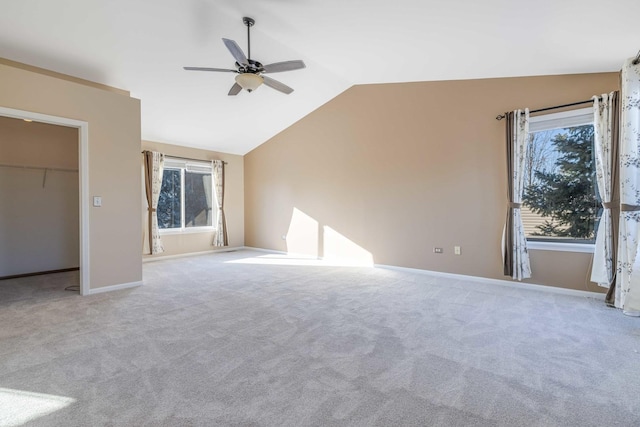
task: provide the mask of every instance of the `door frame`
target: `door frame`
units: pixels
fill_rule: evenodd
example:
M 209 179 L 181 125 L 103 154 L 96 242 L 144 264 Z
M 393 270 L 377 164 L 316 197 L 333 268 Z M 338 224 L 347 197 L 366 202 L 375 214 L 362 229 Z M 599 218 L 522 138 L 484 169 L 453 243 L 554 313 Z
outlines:
M 80 295 L 84 296 L 90 294 L 90 258 L 89 247 L 90 237 L 89 208 L 90 204 L 89 191 L 89 160 L 88 153 L 89 147 L 88 126 L 88 122 L 62 117 L 15 109 L 0 106 L 0 116 L 8 117 L 18 119 L 25 119 L 50 124 L 69 127 L 78 129 L 79 179 L 79 214 L 80 258 L 79 262 L 80 268 Z

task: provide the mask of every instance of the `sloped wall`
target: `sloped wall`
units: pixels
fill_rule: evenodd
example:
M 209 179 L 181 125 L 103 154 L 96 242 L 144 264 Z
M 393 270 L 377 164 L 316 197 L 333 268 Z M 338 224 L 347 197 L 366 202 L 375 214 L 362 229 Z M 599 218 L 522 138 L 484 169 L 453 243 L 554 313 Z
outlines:
M 506 208 L 505 123 L 494 119 L 501 112 L 527 107 L 532 109 L 580 101 L 618 88 L 618 73 L 591 74 L 355 86 L 320 108 L 245 156 L 245 237 L 248 246 L 303 253 L 327 257 L 349 255 L 376 263 L 492 278 L 503 279 L 500 243 Z M 560 252 L 531 251 L 533 283 L 585 290 L 601 290 L 587 280 L 592 254 Z M 433 247 L 443 247 L 444 254 L 434 254 Z M 461 255 L 454 255 L 453 246 L 461 246 Z

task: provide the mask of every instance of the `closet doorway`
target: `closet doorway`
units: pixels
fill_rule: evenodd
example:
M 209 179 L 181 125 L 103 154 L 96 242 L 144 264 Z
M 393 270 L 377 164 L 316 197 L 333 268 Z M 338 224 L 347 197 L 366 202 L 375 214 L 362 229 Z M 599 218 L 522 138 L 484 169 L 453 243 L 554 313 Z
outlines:
M 45 287 L 48 293 L 61 283 L 61 278 L 72 279 L 70 290 L 79 291 L 81 295 L 89 294 L 88 247 L 88 212 L 84 206 L 88 206 L 87 171 L 87 123 L 74 120 L 0 107 L 0 215 L 0 278 L 13 278 L 13 283 L 27 283 Z

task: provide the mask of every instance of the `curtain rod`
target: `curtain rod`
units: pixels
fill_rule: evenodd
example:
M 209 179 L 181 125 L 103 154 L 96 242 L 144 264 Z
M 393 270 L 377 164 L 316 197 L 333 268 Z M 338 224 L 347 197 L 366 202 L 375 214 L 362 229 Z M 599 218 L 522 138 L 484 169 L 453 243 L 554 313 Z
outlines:
M 589 99 L 591 100 L 586 100 L 567 104 L 549 107 L 529 111 L 530 114 L 540 112 L 557 109 L 573 106 L 590 103 L 594 102 L 593 101 L 593 99 Z M 504 114 L 496 116 L 496 120 L 501 120 L 505 118 L 507 113 Z
M 184 160 L 191 160 L 193 161 L 208 162 L 212 160 L 207 160 L 192 158 L 178 156 L 172 155 L 165 155 L 168 157 Z M 224 161 L 223 160 L 223 164 L 228 164 L 228 162 Z M 144 154 L 144 151 L 141 153 Z
M 556 109 L 573 106 L 590 103 L 594 101 L 592 99 L 590 100 L 580 101 L 578 102 L 562 105 L 544 108 L 530 111 L 530 114 L 540 112 Z M 635 58 L 632 62 L 633 65 L 637 65 L 640 64 L 640 49 Z M 505 118 L 507 113 L 500 115 L 496 116 L 496 120 L 501 120 Z

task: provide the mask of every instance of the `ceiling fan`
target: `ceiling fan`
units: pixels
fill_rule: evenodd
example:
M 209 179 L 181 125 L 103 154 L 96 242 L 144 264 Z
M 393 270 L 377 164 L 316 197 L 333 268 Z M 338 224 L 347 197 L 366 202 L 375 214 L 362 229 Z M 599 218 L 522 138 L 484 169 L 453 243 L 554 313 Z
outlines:
M 274 63 L 266 65 L 251 59 L 250 39 L 250 29 L 255 23 L 254 19 L 247 17 L 243 17 L 243 22 L 247 28 L 248 48 L 248 55 L 246 56 L 240 47 L 234 40 L 223 38 L 223 42 L 236 61 L 234 69 L 211 68 L 205 67 L 184 67 L 184 70 L 197 71 L 229 72 L 238 74 L 235 78 L 236 82 L 231 88 L 227 95 L 231 96 L 235 96 L 243 89 L 251 92 L 259 87 L 263 83 L 272 88 L 286 94 L 293 92 L 292 88 L 263 74 L 274 73 L 301 69 L 306 67 L 302 60 L 294 60 Z

